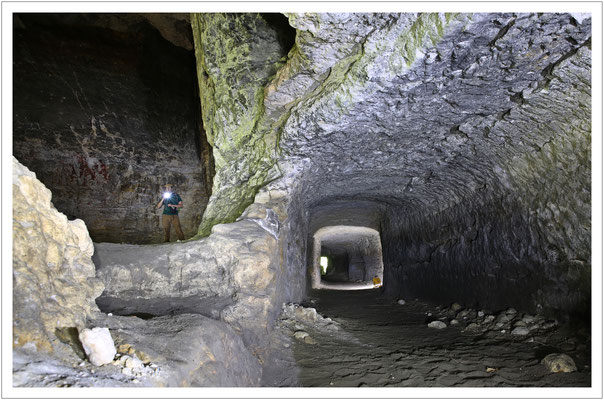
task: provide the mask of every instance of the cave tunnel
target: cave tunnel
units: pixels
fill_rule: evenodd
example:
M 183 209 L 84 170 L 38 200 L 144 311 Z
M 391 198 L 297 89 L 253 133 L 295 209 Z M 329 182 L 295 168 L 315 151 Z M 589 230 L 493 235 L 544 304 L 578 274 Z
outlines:
M 82 218 L 92 240 L 57 248 L 83 248 L 79 261 L 59 265 L 88 265 L 91 275 L 79 281 L 77 302 L 86 302 L 86 316 L 73 317 L 59 332 L 72 332 L 74 327 L 107 327 L 123 355 L 141 357 L 141 386 L 447 386 L 590 386 L 592 377 L 591 200 L 591 18 L 585 14 L 549 13 L 335 13 L 202 13 L 192 14 L 14 14 L 14 156 L 52 192 L 52 204 L 70 219 Z M 181 218 L 187 241 L 163 244 L 158 211 L 154 209 L 164 183 L 173 183 L 185 203 Z M 23 328 L 31 314 L 26 296 L 15 296 L 16 344 L 32 335 Z M 15 288 L 25 287 L 33 251 L 17 251 Z M 38 244 L 30 221 L 14 223 L 14 236 Z M 25 384 L 48 386 L 23 364 L 18 369 Z M 52 244 L 39 256 L 42 269 L 56 266 Z M 126 386 L 135 385 L 126 378 L 106 375 L 107 383 Z M 152 363 L 169 372 L 164 375 L 144 369 Z M 53 336 L 48 345 L 66 352 Z M 78 384 L 95 386 L 95 380 L 83 380 Z M 42 323 L 57 323 L 45 314 Z

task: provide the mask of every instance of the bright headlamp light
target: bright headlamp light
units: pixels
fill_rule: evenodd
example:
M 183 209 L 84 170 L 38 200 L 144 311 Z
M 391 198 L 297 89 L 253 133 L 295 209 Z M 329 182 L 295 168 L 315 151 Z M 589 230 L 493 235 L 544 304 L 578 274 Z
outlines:
M 169 199 L 171 197 L 172 193 L 170 192 L 164 192 L 163 196 L 165 200 L 166 199 Z

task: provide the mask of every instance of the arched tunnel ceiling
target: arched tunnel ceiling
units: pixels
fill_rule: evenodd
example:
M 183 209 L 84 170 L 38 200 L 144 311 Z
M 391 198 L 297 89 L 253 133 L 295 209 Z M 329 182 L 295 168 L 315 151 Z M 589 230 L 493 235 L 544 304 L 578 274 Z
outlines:
M 589 107 L 590 19 L 578 21 L 568 14 L 464 14 L 438 17 L 412 14 L 347 14 L 343 16 L 290 16 L 290 23 L 298 29 L 298 51 L 316 62 L 307 77 L 315 77 L 320 84 L 313 93 L 294 107 L 282 133 L 281 146 L 289 159 L 309 159 L 311 166 L 305 177 L 305 202 L 308 208 L 337 199 L 377 201 L 400 205 L 408 213 L 440 210 L 465 198 L 473 199 L 479 191 L 493 194 L 509 187 L 515 173 L 536 158 L 545 144 L 562 142 L 575 135 L 589 138 Z M 300 78 L 292 73 L 291 86 Z M 327 78 L 317 78 L 324 70 Z
M 330 226 L 322 228 L 315 233 L 315 237 L 320 240 L 322 246 L 333 248 L 351 249 L 351 248 L 364 246 L 364 242 L 369 243 L 367 242 L 379 241 L 379 233 L 374 229 L 357 226 L 352 226 L 338 225 L 336 226 Z

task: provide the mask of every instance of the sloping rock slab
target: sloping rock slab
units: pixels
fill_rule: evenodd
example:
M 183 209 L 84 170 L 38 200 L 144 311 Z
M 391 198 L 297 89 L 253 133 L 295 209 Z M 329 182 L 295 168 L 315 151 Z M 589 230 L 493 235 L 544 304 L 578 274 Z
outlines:
M 173 316 L 166 316 L 144 320 L 134 317 L 108 316 L 94 323 L 109 327 L 119 352 L 133 352 L 145 363 L 152 362 L 160 367 L 161 373 L 154 377 L 154 385 L 175 387 L 202 386 L 206 387 L 229 386 L 257 386 L 260 382 L 261 368 L 256 358 L 246 349 L 241 338 L 228 327 L 225 323 L 196 314 L 182 314 Z

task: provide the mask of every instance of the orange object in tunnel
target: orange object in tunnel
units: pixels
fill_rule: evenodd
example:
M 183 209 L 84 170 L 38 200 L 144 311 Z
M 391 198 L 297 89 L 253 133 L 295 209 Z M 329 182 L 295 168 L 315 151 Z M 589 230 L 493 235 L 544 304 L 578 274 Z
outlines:
M 380 285 L 381 283 L 381 279 L 377 276 L 375 276 L 372 281 L 373 281 L 374 286 L 375 285 Z

